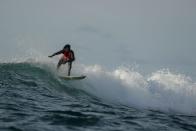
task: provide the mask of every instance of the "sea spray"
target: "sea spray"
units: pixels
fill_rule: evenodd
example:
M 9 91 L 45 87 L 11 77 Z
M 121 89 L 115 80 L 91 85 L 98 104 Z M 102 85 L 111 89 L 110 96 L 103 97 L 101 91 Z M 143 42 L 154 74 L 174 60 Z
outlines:
M 175 112 L 189 114 L 196 114 L 196 84 L 191 79 L 191 78 L 186 76 L 182 74 L 176 74 L 164 69 L 154 72 L 150 75 L 144 76 L 138 72 L 133 70 L 130 70 L 126 68 L 119 68 L 113 71 L 108 71 L 104 69 L 98 65 L 91 66 L 84 66 L 83 73 L 87 75 L 88 77 L 86 81 L 91 87 L 83 89 L 86 91 L 94 95 L 103 100 L 107 100 L 117 104 L 121 104 L 137 108 L 165 111 L 168 112 Z

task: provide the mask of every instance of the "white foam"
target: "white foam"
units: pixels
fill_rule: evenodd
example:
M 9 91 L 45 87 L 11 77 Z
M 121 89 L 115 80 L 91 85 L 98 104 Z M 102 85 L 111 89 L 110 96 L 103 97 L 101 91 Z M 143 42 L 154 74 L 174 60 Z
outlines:
M 92 66 L 83 66 L 81 71 L 88 76 L 86 82 L 89 86 L 83 89 L 88 92 L 103 100 L 110 101 L 114 103 L 121 104 L 133 107 L 145 109 L 150 109 L 171 112 L 175 112 L 189 114 L 196 114 L 196 83 L 191 80 L 191 78 L 181 74 L 176 74 L 164 69 L 159 71 L 155 72 L 148 76 L 144 76 L 137 72 L 126 68 L 119 68 L 113 71 L 108 71 L 104 69 L 98 65 Z

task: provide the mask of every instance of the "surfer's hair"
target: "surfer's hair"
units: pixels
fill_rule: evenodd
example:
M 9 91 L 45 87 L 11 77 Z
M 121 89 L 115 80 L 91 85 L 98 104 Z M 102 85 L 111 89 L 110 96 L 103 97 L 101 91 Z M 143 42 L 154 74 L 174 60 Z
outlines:
M 64 50 L 66 48 L 70 49 L 71 48 L 70 44 L 66 44 L 64 47 Z

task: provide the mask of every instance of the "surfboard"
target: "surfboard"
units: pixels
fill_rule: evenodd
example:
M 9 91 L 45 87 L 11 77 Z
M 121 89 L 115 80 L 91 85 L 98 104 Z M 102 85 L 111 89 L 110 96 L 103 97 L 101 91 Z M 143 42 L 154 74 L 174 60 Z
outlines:
M 87 77 L 83 75 L 79 76 L 61 76 L 59 77 L 65 80 L 81 80 Z

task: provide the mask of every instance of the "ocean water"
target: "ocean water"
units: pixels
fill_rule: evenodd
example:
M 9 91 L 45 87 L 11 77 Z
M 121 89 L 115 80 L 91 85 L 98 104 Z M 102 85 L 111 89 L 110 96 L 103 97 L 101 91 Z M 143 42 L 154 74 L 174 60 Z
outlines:
M 86 79 L 78 81 L 67 81 L 59 78 L 59 75 L 65 75 L 66 71 L 63 67 L 59 73 L 55 69 L 55 65 L 51 63 L 33 62 L 25 61 L 27 62 L 8 62 L 0 63 L 0 130 L 5 131 L 68 131 L 66 130 L 75 131 L 92 131 L 96 130 L 101 131 L 182 131 L 196 131 L 196 82 L 190 77 L 182 74 L 174 73 L 167 69 L 163 69 L 144 75 L 136 70 L 124 67 L 120 67 L 110 71 L 99 65 L 75 65 L 75 69 L 74 74 L 83 74 L 88 75 Z

